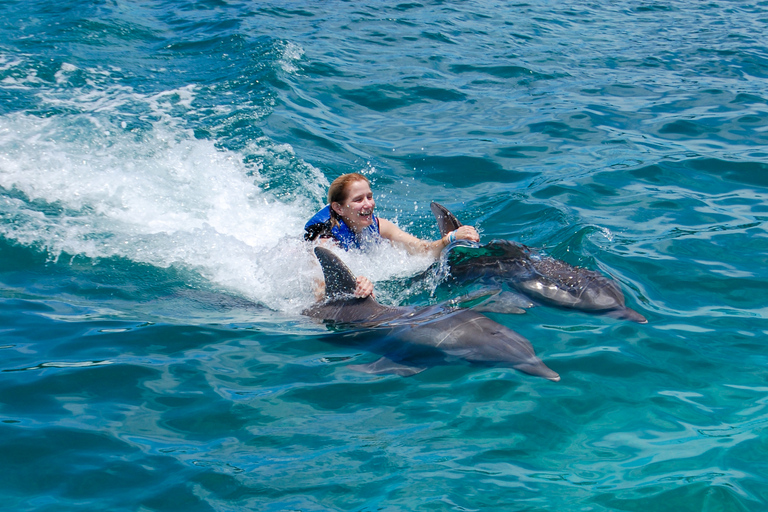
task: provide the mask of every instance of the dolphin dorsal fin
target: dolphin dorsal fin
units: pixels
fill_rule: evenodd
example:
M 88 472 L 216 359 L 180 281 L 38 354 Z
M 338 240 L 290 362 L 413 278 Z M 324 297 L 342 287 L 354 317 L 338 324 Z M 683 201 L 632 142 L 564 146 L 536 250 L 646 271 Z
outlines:
M 314 251 L 321 265 L 325 279 L 326 291 L 325 289 L 326 296 L 331 298 L 339 296 L 354 294 L 356 287 L 356 277 L 346 265 L 332 252 L 328 249 L 323 247 L 316 247 Z
M 430 205 L 432 211 L 437 220 L 441 235 L 444 236 L 448 233 L 457 229 L 462 226 L 461 222 L 443 206 L 433 201 Z

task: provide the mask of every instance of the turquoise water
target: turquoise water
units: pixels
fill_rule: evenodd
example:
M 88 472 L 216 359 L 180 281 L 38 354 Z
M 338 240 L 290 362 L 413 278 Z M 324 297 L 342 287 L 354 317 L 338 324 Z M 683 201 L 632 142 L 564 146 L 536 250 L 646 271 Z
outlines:
M 103 1 L 97 2 L 5 0 L 0 5 L 0 454 L 0 499 L 9 510 L 235 511 L 246 510 L 763 511 L 768 503 L 768 308 L 768 95 L 767 3 L 763 2 L 387 2 Z M 514 239 L 572 263 L 602 271 L 619 281 L 630 306 L 650 319 L 646 326 L 546 307 L 493 318 L 527 337 L 545 363 L 563 377 L 558 384 L 510 370 L 456 365 L 436 367 L 410 378 L 365 375 L 347 368 L 379 357 L 359 348 L 335 345 L 327 330 L 299 314 L 313 300 L 312 283 L 320 272 L 300 238 L 303 224 L 321 205 L 329 180 L 353 170 L 372 179 L 379 214 L 424 239 L 439 236 L 428 202 L 439 201 L 489 239 Z M 388 304 L 428 304 L 447 294 L 438 282 L 412 280 L 431 263 L 386 247 L 368 256 L 346 255 L 351 269 L 374 279 L 379 299 Z

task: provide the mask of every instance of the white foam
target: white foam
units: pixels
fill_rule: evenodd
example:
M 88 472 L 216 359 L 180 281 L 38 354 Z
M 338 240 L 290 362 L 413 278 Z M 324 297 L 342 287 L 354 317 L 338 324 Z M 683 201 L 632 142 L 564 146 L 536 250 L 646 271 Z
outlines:
M 304 52 L 303 48 L 294 42 L 288 41 L 285 44 L 282 50 L 282 54 L 279 63 L 282 69 L 287 73 L 294 73 L 298 71 L 296 64 L 303 56 Z
M 13 57 L 0 53 L 0 71 L 5 71 L 9 69 L 17 66 L 23 62 L 20 59 Z
M 63 252 L 97 258 L 117 256 L 162 267 L 179 264 L 198 269 L 203 275 L 221 283 L 252 283 L 254 287 L 239 286 L 252 297 L 267 302 L 258 292 L 258 284 L 247 278 L 245 272 L 257 273 L 255 255 L 272 251 L 287 238 L 295 238 L 297 247 L 305 218 L 312 209 L 309 199 L 298 194 L 292 201 L 278 201 L 260 188 L 240 155 L 217 149 L 210 141 L 180 137 L 159 127 L 141 140 L 117 126 L 111 126 L 103 120 L 92 122 L 86 117 L 42 119 L 25 115 L 5 116 L 0 136 L 0 186 L 12 193 L 3 197 L 2 215 L 15 220 L 0 225 L 3 235 L 26 244 L 41 246 L 55 256 Z M 68 142 L 61 132 L 77 129 L 82 137 Z
M 55 74 L 55 80 L 57 84 L 61 84 L 65 82 L 68 78 L 68 74 L 69 74 L 77 70 L 77 66 L 67 63 L 63 63 L 59 70 Z
M 42 102 L 67 107 L 64 114 L 44 118 L 22 113 L 6 114 L 0 120 L 0 212 L 4 219 L 0 231 L 4 237 L 48 251 L 54 260 L 62 254 L 86 256 L 95 260 L 116 256 L 160 267 L 178 265 L 198 272 L 215 287 L 225 289 L 280 311 L 297 313 L 315 299 L 313 285 L 322 275 L 309 246 L 301 240 L 304 222 L 322 205 L 328 182 L 320 171 L 297 158 L 290 144 L 275 144 L 264 138 L 257 139 L 240 152 L 219 149 L 213 141 L 196 139 L 173 108 L 193 108 L 195 86 L 145 96 L 119 84 L 99 85 L 97 75 L 85 69 L 90 85 L 79 89 L 48 89 L 39 93 Z M 429 258 L 411 258 L 387 245 L 366 256 L 352 252 L 342 255 L 354 272 L 378 281 L 410 275 L 429 266 Z M 131 131 L 124 115 L 139 104 L 147 111 L 141 131 Z M 64 63 L 56 78 L 62 81 L 77 68 Z M 99 75 L 109 75 L 109 70 L 98 70 Z

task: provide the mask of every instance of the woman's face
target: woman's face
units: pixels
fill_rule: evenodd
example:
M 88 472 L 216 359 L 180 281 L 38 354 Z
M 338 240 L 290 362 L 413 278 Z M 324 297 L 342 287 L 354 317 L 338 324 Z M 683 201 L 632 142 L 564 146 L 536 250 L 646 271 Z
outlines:
M 373 224 L 373 212 L 375 207 L 375 203 L 372 192 L 368 183 L 362 180 L 357 180 L 348 184 L 346 188 L 346 198 L 342 203 L 334 202 L 331 206 L 337 214 L 341 216 L 349 228 L 356 232 L 360 232 L 365 228 Z

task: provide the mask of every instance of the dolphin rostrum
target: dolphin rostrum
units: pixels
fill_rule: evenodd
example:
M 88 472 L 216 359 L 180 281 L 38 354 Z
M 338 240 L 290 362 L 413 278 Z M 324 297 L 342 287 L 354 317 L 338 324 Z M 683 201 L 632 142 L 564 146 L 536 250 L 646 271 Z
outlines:
M 529 341 L 515 332 L 483 315 L 468 309 L 447 309 L 439 305 L 424 307 L 391 307 L 380 304 L 373 297 L 357 298 L 353 296 L 356 285 L 355 277 L 345 264 L 331 251 L 317 246 L 314 251 L 321 264 L 326 284 L 326 299 L 305 310 L 303 314 L 329 323 L 363 329 L 377 339 L 369 348 L 384 357 L 370 364 L 351 367 L 368 373 L 381 374 L 391 373 L 406 376 L 421 372 L 428 367 L 460 359 L 476 364 L 512 367 L 522 372 L 559 382 L 560 376 L 545 365 L 536 355 Z
M 482 279 L 504 283 L 532 299 L 562 307 L 604 314 L 641 323 L 647 323 L 646 317 L 625 306 L 624 296 L 616 282 L 597 272 L 574 266 L 559 260 L 541 255 L 535 250 L 521 244 L 507 240 L 494 240 L 488 244 L 480 246 L 459 241 L 446 247 L 443 254 L 448 263 L 451 276 L 459 280 Z M 437 220 L 441 236 L 456 229 L 462 225 L 455 216 L 439 203 L 431 202 L 431 209 Z

